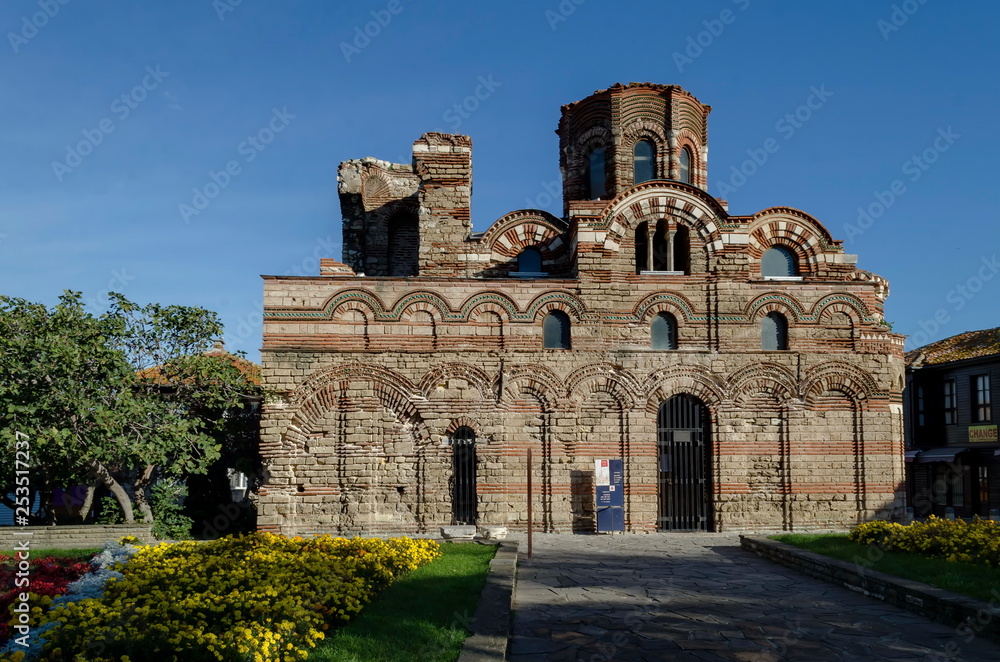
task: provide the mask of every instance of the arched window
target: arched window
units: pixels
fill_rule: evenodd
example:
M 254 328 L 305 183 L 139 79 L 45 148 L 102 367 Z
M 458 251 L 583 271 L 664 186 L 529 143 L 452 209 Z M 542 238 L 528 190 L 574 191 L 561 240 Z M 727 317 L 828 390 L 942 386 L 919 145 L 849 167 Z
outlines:
M 527 247 L 521 251 L 518 257 L 518 272 L 525 273 L 542 273 L 542 260 L 541 253 L 536 247 Z
M 788 350 L 788 326 L 786 318 L 781 313 L 775 312 L 769 312 L 761 321 L 761 348 L 764 350 Z
M 648 227 L 648 222 L 642 222 L 637 227 L 635 233 L 636 267 L 636 273 L 641 274 L 642 272 L 650 270 Z
M 690 149 L 688 147 L 684 147 L 681 151 L 680 158 L 680 181 L 688 184 L 692 183 L 691 172 L 691 165 L 692 157 Z
M 586 164 L 585 177 L 588 193 L 588 199 L 600 199 L 606 195 L 605 182 L 605 155 L 603 147 L 598 147 L 591 151 Z
M 417 215 L 410 212 L 394 215 L 388 222 L 388 276 L 402 277 L 418 276 L 419 226 Z
M 781 246 L 772 246 L 763 253 L 761 260 L 761 275 L 764 277 L 792 277 L 797 276 L 796 262 L 794 254 L 789 250 Z
M 673 258 L 672 263 L 672 270 L 686 274 L 690 274 L 690 235 L 688 227 L 679 223 L 674 234 L 672 245 Z
M 646 271 L 689 273 L 688 254 L 689 236 L 686 226 L 678 224 L 675 230 L 671 230 L 669 222 L 665 219 L 661 219 L 656 222 L 655 229 L 650 237 L 650 227 L 646 221 L 638 225 L 635 234 L 636 260 L 636 272 L 641 274 Z
M 570 349 L 571 345 L 570 320 L 567 314 L 561 311 L 556 310 L 549 313 L 545 318 L 543 324 L 543 347 L 547 349 Z
M 654 271 L 673 271 L 674 267 L 669 260 L 671 236 L 669 229 L 669 223 L 664 219 L 657 221 L 655 232 L 653 236 L 652 253 L 652 262 Z
M 633 164 L 634 184 L 638 184 L 655 179 L 654 159 L 655 151 L 653 144 L 647 140 L 640 140 L 635 144 L 633 152 Z
M 453 456 L 452 497 L 453 519 L 455 523 L 468 525 L 477 523 L 477 516 L 476 433 L 471 427 L 463 426 L 456 429 L 452 436 Z
M 668 313 L 660 313 L 651 320 L 650 328 L 651 336 L 651 348 L 655 350 L 673 350 L 677 349 L 677 327 L 676 320 L 672 314 Z

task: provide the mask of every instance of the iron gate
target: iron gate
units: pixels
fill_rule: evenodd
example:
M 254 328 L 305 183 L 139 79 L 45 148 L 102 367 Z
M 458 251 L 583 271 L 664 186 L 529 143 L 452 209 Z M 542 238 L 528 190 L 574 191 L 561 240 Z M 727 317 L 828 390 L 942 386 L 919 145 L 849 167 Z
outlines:
M 658 416 L 659 485 L 658 529 L 673 531 L 706 531 L 711 527 L 709 498 L 708 413 L 703 403 L 693 396 L 680 393 L 661 404 Z
M 456 430 L 452 439 L 453 452 L 452 499 L 453 519 L 456 524 L 474 525 L 477 521 L 476 450 L 475 431 L 468 427 L 461 427 Z

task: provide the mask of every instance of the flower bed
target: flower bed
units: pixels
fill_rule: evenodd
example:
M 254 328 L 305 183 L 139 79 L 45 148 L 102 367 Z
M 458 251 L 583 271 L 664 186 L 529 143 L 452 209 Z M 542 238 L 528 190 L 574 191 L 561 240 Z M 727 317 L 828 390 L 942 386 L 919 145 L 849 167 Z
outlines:
M 0 621 L 0 646 L 11 638 L 12 631 L 10 619 L 15 617 L 12 610 L 19 594 L 27 589 L 30 597 L 29 604 L 46 610 L 54 598 L 63 594 L 70 583 L 78 579 L 90 570 L 90 565 L 86 562 L 80 562 L 47 556 L 42 558 L 33 558 L 28 561 L 29 566 L 27 578 L 31 581 L 27 586 L 19 586 L 15 584 L 17 566 L 19 559 L 15 556 L 0 554 L 0 586 L 3 592 L 0 596 L 0 613 L 5 616 Z
M 287 538 L 272 534 L 258 533 L 203 543 L 184 542 L 136 548 L 127 564 L 114 563 L 102 566 L 107 573 L 118 567 L 121 576 L 93 582 L 89 597 L 60 599 L 50 612 L 38 619 L 45 640 L 38 659 L 48 662 L 79 659 L 96 662 L 151 659 L 273 662 L 304 659 L 328 629 L 347 622 L 379 591 L 401 575 L 439 556 L 439 546 L 433 541 L 401 539 Z M 18 652 L 6 659 L 18 660 Z
M 942 520 L 932 516 L 923 522 L 915 522 L 909 525 L 879 521 L 861 524 L 854 528 L 848 537 L 851 541 L 865 545 L 875 544 L 888 551 L 913 552 L 954 562 L 978 563 L 1000 568 L 1000 523 L 991 520 L 975 519 L 968 523 L 962 520 Z

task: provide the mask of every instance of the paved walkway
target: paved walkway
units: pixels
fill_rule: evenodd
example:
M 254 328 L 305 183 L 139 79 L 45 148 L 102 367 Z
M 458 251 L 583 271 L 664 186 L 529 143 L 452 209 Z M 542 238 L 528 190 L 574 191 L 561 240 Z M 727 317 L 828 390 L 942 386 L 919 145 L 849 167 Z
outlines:
M 959 660 L 979 662 L 1000 661 L 1000 646 L 980 637 L 961 636 L 952 628 L 853 592 L 805 576 L 769 562 L 739 548 L 738 536 L 730 534 L 595 535 L 535 535 L 533 559 L 527 559 L 523 536 L 516 587 L 511 662 L 729 660 L 745 662 L 800 661 L 805 662 L 906 661 L 932 662 Z

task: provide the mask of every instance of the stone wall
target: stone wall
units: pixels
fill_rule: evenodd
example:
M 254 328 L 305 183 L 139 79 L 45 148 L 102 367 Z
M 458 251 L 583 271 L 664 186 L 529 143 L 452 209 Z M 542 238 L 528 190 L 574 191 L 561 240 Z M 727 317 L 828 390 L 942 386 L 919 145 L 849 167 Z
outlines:
M 29 541 L 30 550 L 86 548 L 99 548 L 109 541 L 116 541 L 125 536 L 134 536 L 145 543 L 150 544 L 155 542 L 150 525 L 146 524 L 120 525 L 78 525 L 5 527 L 0 533 L 0 549 L 10 550 L 23 541 Z
M 267 332 L 263 351 L 266 383 L 284 397 L 266 410 L 262 449 L 269 462 L 269 480 L 262 493 L 260 526 L 288 531 L 420 531 L 450 523 L 451 433 L 461 424 L 477 430 L 480 523 L 525 527 L 525 452 L 534 451 L 539 520 L 549 530 L 584 530 L 592 526 L 593 459 L 612 456 L 626 459 L 628 527 L 633 530 L 655 529 L 658 488 L 656 416 L 659 404 L 676 393 L 692 393 L 712 410 L 713 497 L 716 529 L 828 528 L 893 513 L 902 476 L 899 401 L 899 338 L 872 330 L 894 353 L 867 353 L 861 338 L 823 338 L 820 314 L 793 327 L 791 351 L 760 351 L 758 321 L 743 308 L 730 312 L 741 321 L 699 320 L 698 312 L 714 304 L 699 278 L 674 277 L 669 291 L 660 282 L 634 286 L 624 294 L 584 297 L 581 284 L 568 281 L 481 280 L 420 278 L 403 281 L 349 277 L 267 279 Z M 797 310 L 812 310 L 833 291 L 845 298 L 868 296 L 858 280 L 802 291 L 801 283 L 772 284 L 771 292 L 793 301 Z M 572 350 L 542 350 L 541 323 L 547 310 L 564 310 L 573 319 Z M 679 322 L 679 348 L 674 351 L 649 350 L 649 318 L 659 309 L 674 311 Z M 670 295 L 662 307 L 638 304 Z M 753 300 L 755 291 L 747 284 L 742 301 Z M 687 300 L 690 310 L 670 302 Z

